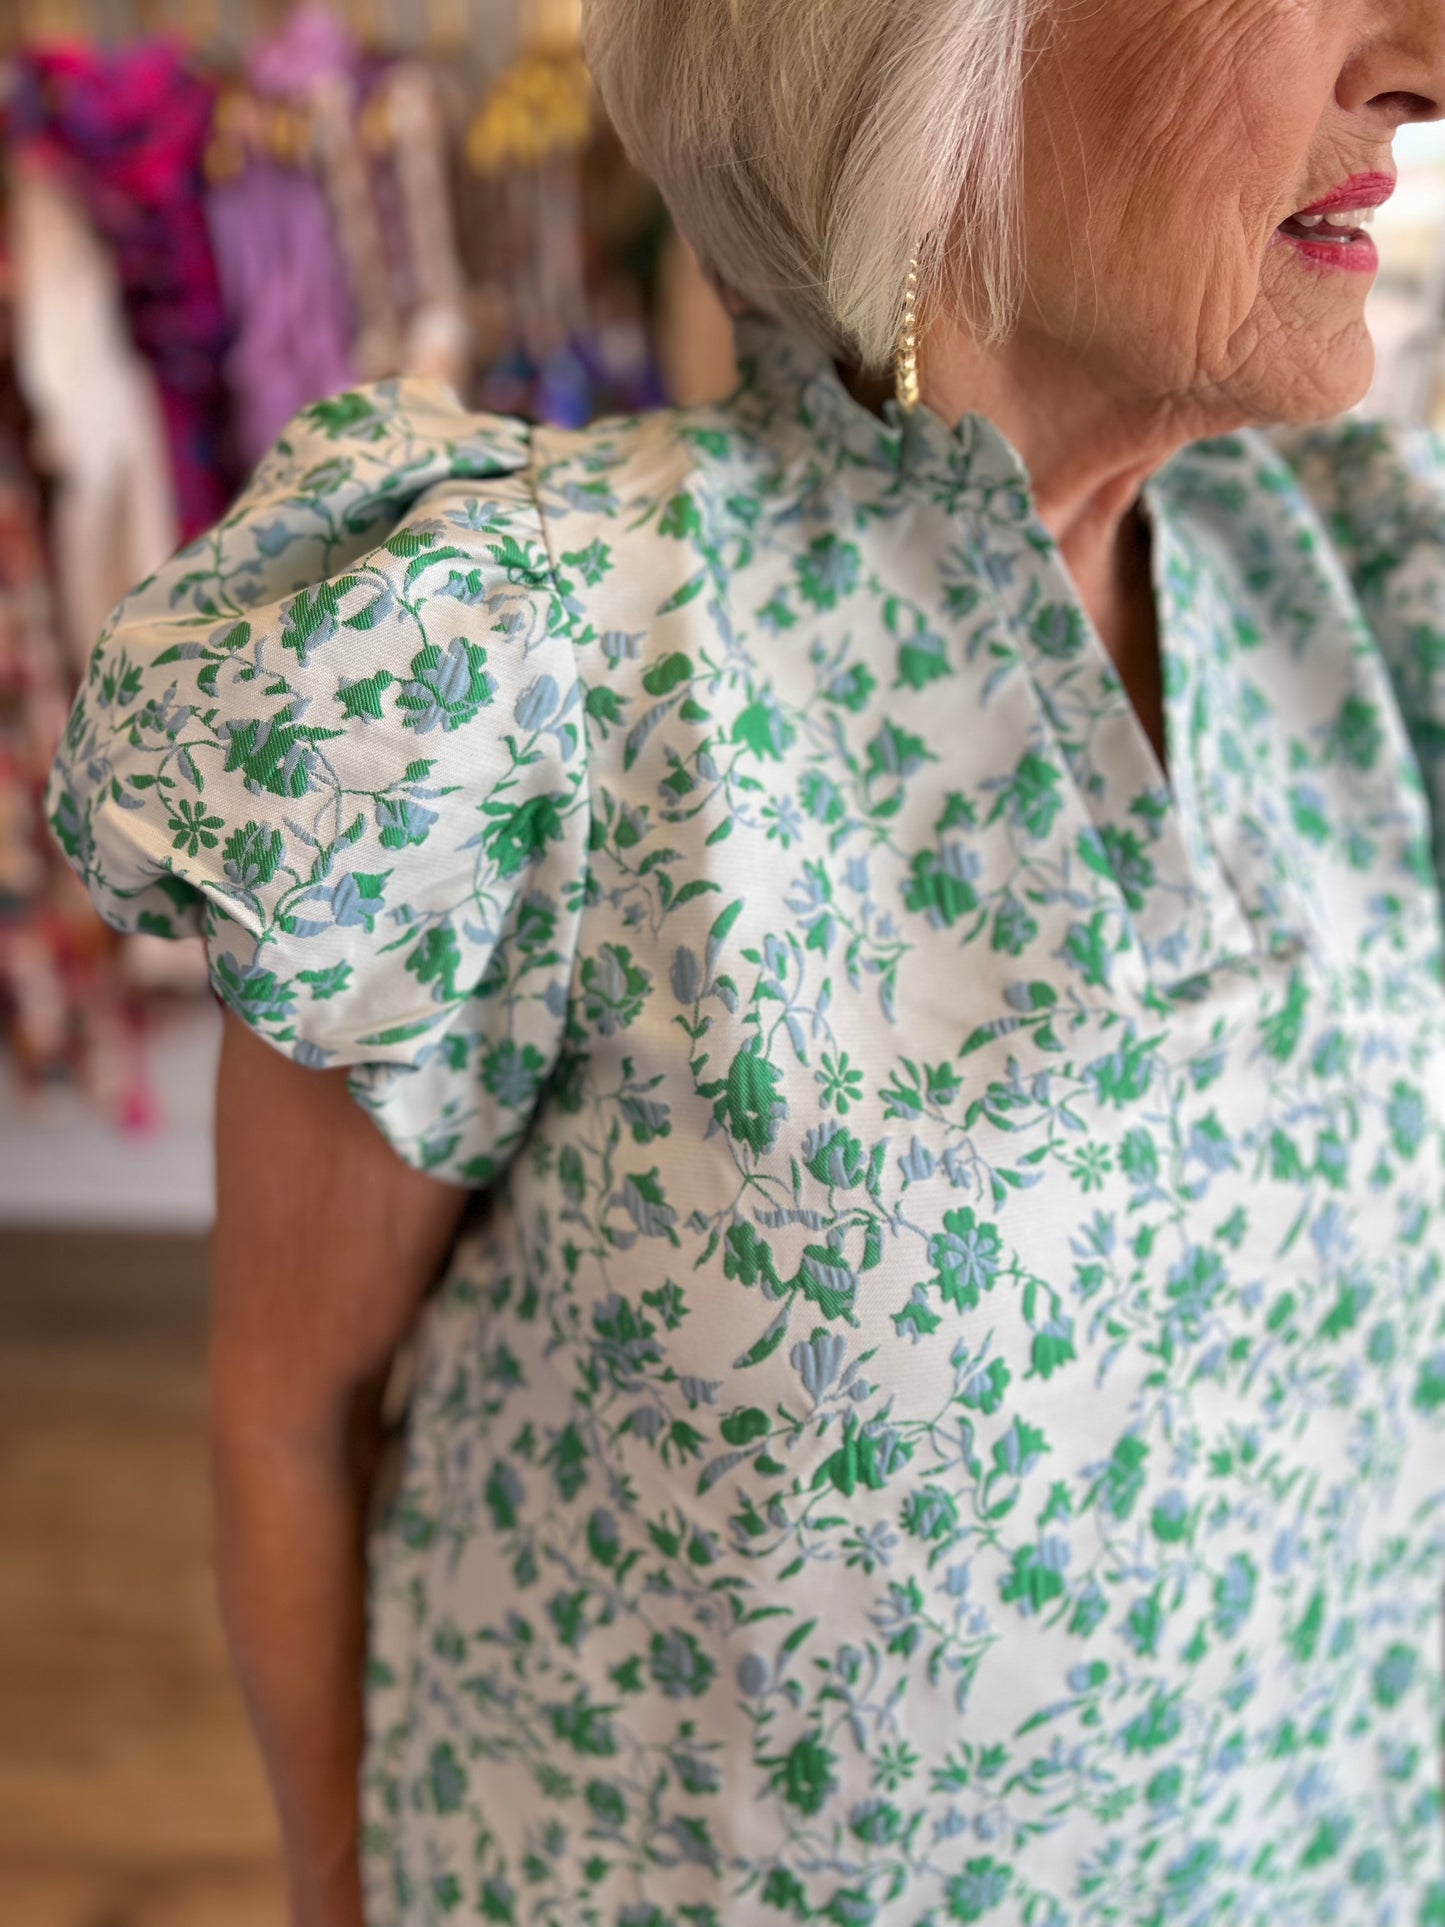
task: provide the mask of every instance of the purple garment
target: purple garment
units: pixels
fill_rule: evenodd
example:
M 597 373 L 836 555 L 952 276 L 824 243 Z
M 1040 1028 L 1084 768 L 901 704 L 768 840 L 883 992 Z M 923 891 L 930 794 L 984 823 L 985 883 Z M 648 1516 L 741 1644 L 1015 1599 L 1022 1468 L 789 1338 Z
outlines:
M 246 65 L 249 82 L 257 92 L 279 99 L 301 100 L 320 81 L 338 74 L 357 74 L 364 62 L 357 39 L 345 22 L 324 4 L 299 5 L 276 32 L 261 41 L 249 55 Z
M 299 409 L 348 385 L 353 379 L 354 306 L 324 187 L 312 173 L 258 159 L 234 180 L 212 189 L 208 208 L 211 235 L 234 344 L 226 364 L 238 454 L 247 468 L 255 465 Z M 362 61 L 357 43 L 345 24 L 323 6 L 303 6 L 251 52 L 246 76 L 257 95 L 302 102 L 318 82 L 336 74 L 356 74 Z
M 211 235 L 234 344 L 226 363 L 237 455 L 246 468 L 254 467 L 299 409 L 348 385 L 353 379 L 353 306 L 324 193 L 316 179 L 300 171 L 257 161 L 234 181 L 213 189 L 208 204 Z

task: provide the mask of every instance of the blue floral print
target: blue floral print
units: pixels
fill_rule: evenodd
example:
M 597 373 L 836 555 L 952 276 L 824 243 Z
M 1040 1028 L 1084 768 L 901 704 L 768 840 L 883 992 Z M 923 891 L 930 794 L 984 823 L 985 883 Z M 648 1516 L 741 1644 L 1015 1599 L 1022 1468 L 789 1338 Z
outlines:
M 1440 449 L 1353 425 L 1274 444 L 1247 434 L 1188 449 L 1146 488 L 1165 662 L 1168 757 L 1162 768 L 1041 524 L 1018 459 L 986 421 L 868 415 L 822 357 L 761 323 L 744 327 L 744 386 L 727 406 L 561 434 L 462 415 L 429 387 L 382 385 L 303 415 L 232 515 L 124 604 L 94 657 L 52 784 L 54 829 L 107 916 L 123 928 L 206 936 L 217 992 L 260 1036 L 305 1064 L 349 1066 L 355 1095 L 410 1164 L 490 1194 L 423 1317 L 404 1474 L 372 1544 L 365 1864 L 372 1927 L 726 1927 L 775 1921 L 874 1927 L 1288 1927 L 1445 1922 L 1440 1796 L 1445 1035 L 1440 884 L 1445 818 L 1445 460 Z

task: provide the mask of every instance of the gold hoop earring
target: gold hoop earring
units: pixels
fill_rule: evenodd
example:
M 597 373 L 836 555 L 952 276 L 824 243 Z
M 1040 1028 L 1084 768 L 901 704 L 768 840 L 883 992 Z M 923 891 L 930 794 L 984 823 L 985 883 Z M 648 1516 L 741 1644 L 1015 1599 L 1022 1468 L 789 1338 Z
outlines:
M 904 412 L 913 413 L 921 404 L 921 382 L 918 334 L 918 299 L 920 276 L 920 256 L 915 253 L 910 262 L 905 288 L 904 317 L 897 350 L 896 363 L 897 398 Z

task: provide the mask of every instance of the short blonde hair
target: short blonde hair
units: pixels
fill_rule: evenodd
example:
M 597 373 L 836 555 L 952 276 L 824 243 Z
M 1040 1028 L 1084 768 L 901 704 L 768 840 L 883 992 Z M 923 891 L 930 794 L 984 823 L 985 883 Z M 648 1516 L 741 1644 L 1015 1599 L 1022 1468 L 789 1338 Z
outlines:
M 998 339 L 1014 319 L 1019 278 L 1018 195 L 1021 90 L 1028 30 L 1045 0 L 583 0 L 585 49 L 604 100 L 632 156 L 656 180 L 708 273 L 744 305 L 762 310 L 872 367 L 887 367 L 900 334 L 909 261 L 919 256 L 922 305 L 951 300 L 983 339 Z

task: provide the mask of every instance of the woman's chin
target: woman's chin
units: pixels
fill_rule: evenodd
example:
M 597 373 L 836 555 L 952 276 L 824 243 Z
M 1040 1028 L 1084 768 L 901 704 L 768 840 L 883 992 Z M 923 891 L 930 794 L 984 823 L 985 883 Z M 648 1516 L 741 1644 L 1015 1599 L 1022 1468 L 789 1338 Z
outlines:
M 1357 406 L 1368 395 L 1375 377 L 1376 351 L 1363 319 L 1344 336 L 1337 336 L 1325 350 L 1313 356 L 1301 355 L 1280 366 L 1265 386 L 1272 392 L 1262 397 L 1261 418 L 1281 426 L 1301 426 L 1331 420 Z

